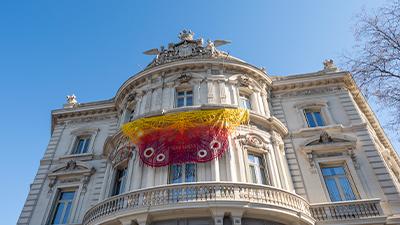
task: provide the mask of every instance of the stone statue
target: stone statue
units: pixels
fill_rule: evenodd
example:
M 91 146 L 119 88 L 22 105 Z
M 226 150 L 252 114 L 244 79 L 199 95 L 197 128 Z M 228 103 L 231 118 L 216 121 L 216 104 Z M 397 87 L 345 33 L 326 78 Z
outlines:
M 70 95 L 67 95 L 67 103 L 70 104 L 77 104 L 78 103 L 75 95 L 73 93 L 70 97 Z

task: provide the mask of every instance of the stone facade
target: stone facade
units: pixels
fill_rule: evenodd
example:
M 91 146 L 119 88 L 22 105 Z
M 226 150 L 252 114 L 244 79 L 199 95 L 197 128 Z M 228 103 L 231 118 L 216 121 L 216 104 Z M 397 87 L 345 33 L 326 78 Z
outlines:
M 209 41 L 204 44 L 202 39 L 194 40 L 192 31 L 184 31 L 179 36 L 181 42 L 168 44 L 168 48 L 152 49 L 144 53 L 157 56 L 145 69 L 126 81 L 111 100 L 79 104 L 74 95 L 70 96 L 63 108 L 52 111 L 51 139 L 43 157 L 17 224 L 21 225 L 52 224 L 86 224 L 122 225 L 135 224 L 212 224 L 216 225 L 267 224 L 400 224 L 400 160 L 365 100 L 348 72 L 340 71 L 335 67 L 332 60 L 325 61 L 323 70 L 313 73 L 279 77 L 268 75 L 265 71 L 222 52 L 217 47 L 230 42 L 221 40 Z M 132 144 L 121 132 L 122 125 L 132 120 L 177 112 L 200 109 L 234 108 L 247 107 L 250 111 L 250 123 L 239 127 L 229 139 L 229 149 L 223 156 L 209 162 L 195 164 L 195 182 L 171 182 L 171 167 L 151 167 L 143 165 L 136 151 L 132 150 Z M 177 108 L 177 93 L 191 91 L 192 103 Z M 323 172 L 333 168 L 345 171 L 337 176 Z M 73 193 L 73 197 L 64 201 L 61 195 L 65 192 Z M 333 190 L 330 182 L 335 182 L 338 191 Z M 116 183 L 119 191 L 115 196 Z M 62 203 L 65 208 L 59 211 Z M 124 182 L 118 184 L 120 177 Z

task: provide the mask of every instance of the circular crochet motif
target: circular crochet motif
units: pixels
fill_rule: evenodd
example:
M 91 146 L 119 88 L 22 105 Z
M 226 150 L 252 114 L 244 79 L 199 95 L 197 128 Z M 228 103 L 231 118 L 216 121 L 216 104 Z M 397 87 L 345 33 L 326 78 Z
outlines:
M 146 149 L 145 149 L 143 153 L 143 155 L 147 158 L 151 157 L 154 153 L 155 150 L 151 147 L 150 147 Z
M 166 157 L 164 154 L 161 153 L 157 155 L 156 158 L 157 161 L 160 162 L 164 161 Z
M 203 157 L 207 156 L 207 154 L 208 154 L 206 150 L 202 149 L 198 151 L 198 156 L 201 158 L 205 158 Z

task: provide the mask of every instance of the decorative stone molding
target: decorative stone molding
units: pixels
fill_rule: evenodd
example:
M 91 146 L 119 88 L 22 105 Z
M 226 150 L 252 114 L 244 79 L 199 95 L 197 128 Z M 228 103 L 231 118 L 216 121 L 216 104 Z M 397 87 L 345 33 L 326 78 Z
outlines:
M 306 156 L 309 162 L 311 170 L 315 168 L 315 159 L 321 157 L 326 157 L 340 155 L 346 155 L 350 157 L 354 164 L 355 168 L 359 168 L 359 164 L 356 157 L 355 152 L 357 139 L 346 135 L 338 134 L 330 134 L 326 131 L 322 131 L 319 136 L 315 136 L 307 140 L 304 144 L 300 146 L 301 150 Z
M 341 87 L 326 87 L 324 88 L 317 88 L 301 90 L 291 90 L 290 92 L 280 93 L 273 93 L 273 97 L 287 98 L 292 97 L 298 97 L 311 96 L 313 95 L 337 93 L 345 90 L 345 88 Z
M 81 189 L 81 193 L 85 193 L 91 176 L 96 172 L 95 168 L 91 166 L 85 164 L 81 162 L 78 162 L 74 160 L 67 161 L 63 166 L 58 167 L 50 172 L 48 175 L 49 181 L 49 193 L 52 192 L 57 183 L 63 183 L 80 182 L 82 186 Z
M 248 147 L 257 149 L 261 149 L 265 151 L 269 151 L 268 146 L 268 141 L 259 135 L 254 133 L 249 133 L 245 135 L 240 135 L 236 137 L 244 147 Z

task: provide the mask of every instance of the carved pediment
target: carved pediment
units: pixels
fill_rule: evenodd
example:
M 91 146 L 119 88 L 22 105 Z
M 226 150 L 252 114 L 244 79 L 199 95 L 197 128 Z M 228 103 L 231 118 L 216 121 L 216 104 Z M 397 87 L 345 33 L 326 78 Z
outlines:
M 318 136 L 310 139 L 304 144 L 304 148 L 315 146 L 322 146 L 326 147 L 326 145 L 336 145 L 337 147 L 346 146 L 355 146 L 356 142 L 356 139 L 352 137 L 344 135 L 337 134 L 335 135 L 330 135 L 328 132 L 324 131 Z
M 96 171 L 94 167 L 85 164 L 85 163 L 74 161 L 76 160 L 70 160 L 63 165 L 53 170 L 52 171 L 48 176 L 49 180 L 49 188 L 50 188 L 49 192 L 53 191 L 53 187 L 58 183 L 56 182 L 63 183 L 80 182 L 82 185 L 82 193 L 86 193 L 86 187 L 90 180 L 90 178 L 95 172 Z

